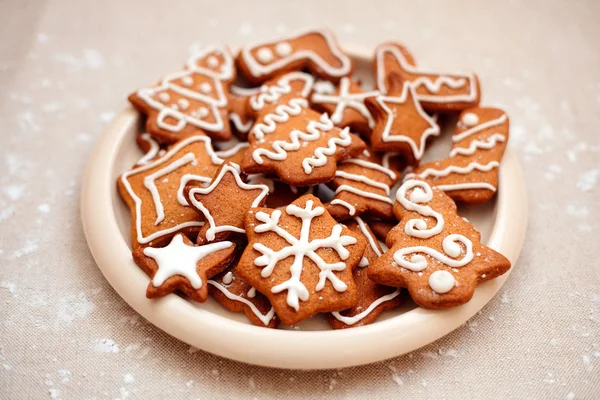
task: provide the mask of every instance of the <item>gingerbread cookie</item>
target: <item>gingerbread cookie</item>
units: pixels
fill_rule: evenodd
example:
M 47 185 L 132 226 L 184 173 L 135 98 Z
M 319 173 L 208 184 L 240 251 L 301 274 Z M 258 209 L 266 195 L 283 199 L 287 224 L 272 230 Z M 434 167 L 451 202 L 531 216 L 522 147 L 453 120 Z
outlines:
M 356 136 L 351 134 L 347 128 L 341 130 L 335 126 L 326 114 L 320 114 L 309 108 L 307 99 L 302 96 L 313 83 L 304 73 L 291 73 L 262 88 L 261 93 L 250 98 L 250 105 L 256 114 L 256 122 L 249 136 L 250 146 L 246 153 L 241 165 L 243 171 L 248 174 L 261 173 L 274 173 L 284 182 L 296 186 L 308 186 L 330 181 L 335 175 L 337 162 L 359 154 L 365 149 L 365 144 Z
M 236 136 L 242 140 L 247 140 L 247 136 L 255 121 L 249 116 L 247 108 L 248 98 L 253 95 L 257 94 L 260 90 L 260 88 L 246 88 L 234 85 L 230 85 L 229 106 L 229 117 L 233 131 L 236 135 Z
M 480 234 L 471 224 L 457 214 L 456 205 L 442 190 L 429 186 L 427 182 L 416 180 L 408 180 L 397 191 L 394 213 L 400 222 L 387 236 L 388 250 L 368 267 L 368 276 L 375 282 L 386 285 L 407 288 L 414 302 L 425 308 L 445 308 L 464 304 L 470 300 L 478 283 L 492 279 L 505 273 L 511 266 L 510 261 L 500 254 L 480 243 Z
M 444 73 L 430 72 L 416 67 L 413 57 L 404 46 L 394 43 L 385 43 L 377 47 L 375 54 L 374 66 L 378 89 L 384 94 L 388 94 L 390 89 L 390 75 L 395 74 L 399 75 L 402 82 L 411 82 L 415 90 L 415 96 L 425 110 L 432 112 L 460 111 L 478 105 L 480 100 L 480 88 L 477 76 L 472 73 Z
M 239 275 L 259 291 L 268 297 L 283 323 L 293 325 L 319 312 L 341 311 L 355 306 L 357 301 L 356 288 L 352 274 L 353 269 L 359 264 L 365 250 L 366 241 L 338 223 L 329 215 L 318 198 L 311 195 L 305 195 L 283 209 L 256 208 L 249 211 L 246 216 L 246 231 L 249 242 L 237 267 Z
M 393 218 L 393 202 L 390 198 L 390 188 L 399 178 L 399 174 L 382 166 L 374 155 L 367 156 L 362 154 L 357 158 L 348 159 L 339 164 L 335 176 L 330 185 L 335 191 L 334 198 L 327 204 L 327 209 L 336 220 L 342 221 L 353 216 L 359 216 L 367 213 L 378 218 Z
M 354 69 L 350 59 L 340 48 L 333 34 L 329 30 L 323 29 L 320 30 L 311 30 L 287 37 L 243 47 L 238 56 L 237 63 L 241 73 L 248 81 L 255 84 L 264 82 L 277 75 L 292 71 L 297 71 L 307 69 L 320 78 L 337 82 L 342 77 L 350 75 Z
M 235 70 L 231 56 L 225 48 L 208 48 L 189 59 L 185 70 L 167 76 L 157 86 L 142 89 L 130 95 L 129 100 L 135 108 L 147 116 L 147 129 L 160 143 L 172 143 L 189 136 L 206 134 L 217 140 L 228 140 L 232 137 L 228 119 L 228 85 L 235 77 Z
M 132 246 L 160 246 L 170 239 L 178 231 L 194 236 L 203 224 L 202 219 L 188 204 L 183 190 L 189 181 L 199 181 L 209 183 L 223 161 L 214 152 L 209 138 L 204 136 L 192 136 L 173 145 L 165 155 L 147 164 L 123 173 L 117 182 L 120 195 L 130 208 L 131 216 Z
M 239 258 L 233 261 L 229 267 L 208 281 L 209 287 L 209 292 L 216 301 L 232 312 L 243 312 L 254 325 L 272 328 L 277 328 L 279 321 L 274 309 L 267 298 L 239 277 L 237 270 L 237 266 Z
M 215 154 L 220 158 L 226 161 L 239 165 L 243 159 L 245 153 L 249 146 L 249 142 L 239 142 L 223 150 L 215 151 Z M 226 145 L 228 145 L 232 142 L 227 142 Z M 217 145 L 219 148 L 221 147 Z
M 375 119 L 375 125 L 371 137 L 371 145 L 374 150 L 399 153 L 407 165 L 418 165 L 424 153 L 427 139 L 431 136 L 438 136 L 440 132 L 439 126 L 422 108 L 415 95 L 415 91 L 411 83 L 407 82 L 401 83 L 397 76 L 392 75 L 390 79 L 392 84 L 388 95 L 380 95 L 366 100 L 366 104 Z
M 374 234 L 377 239 L 385 243 L 387 236 L 391 230 L 396 226 L 396 222 L 393 222 L 387 220 L 375 219 L 368 219 L 367 221 L 370 228 Z M 395 221 L 395 217 L 394 220 Z
M 314 108 L 319 111 L 328 113 L 333 123 L 338 127 L 342 128 L 349 127 L 351 131 L 359 133 L 364 137 L 368 139 L 375 123 L 373 117 L 363 101 L 368 97 L 372 97 L 379 93 L 375 91 L 364 92 L 357 82 L 344 76 L 337 87 L 328 81 L 317 81 L 314 86 L 314 91 L 311 97 L 311 103 Z
M 395 308 L 401 305 L 403 300 L 401 295 L 401 289 L 377 284 L 368 278 L 367 273 L 367 267 L 383 254 L 382 249 L 371 231 L 362 219 L 357 217 L 345 223 L 349 229 L 359 235 L 362 235 L 370 244 L 366 247 L 365 254 L 354 271 L 354 277 L 357 289 L 358 297 L 358 301 L 357 305 L 347 310 L 340 312 L 333 312 L 327 315 L 327 319 L 330 325 L 335 329 L 341 329 L 366 325 L 374 322 L 382 312 Z
M 141 166 L 146 165 L 152 161 L 157 157 L 162 156 L 166 153 L 165 149 L 161 148 L 160 144 L 148 133 L 141 133 L 136 136 L 136 141 L 138 145 L 142 150 L 145 154 L 136 162 L 135 166 Z
M 200 302 L 205 302 L 208 296 L 207 279 L 225 269 L 233 259 L 235 254 L 235 244 L 227 241 L 209 244 L 201 246 L 196 246 L 182 234 L 176 234 L 167 246 L 158 248 L 152 247 L 138 248 L 133 251 L 133 259 L 143 271 L 152 278 L 147 288 L 146 297 L 151 298 L 161 297 L 179 290 L 193 300 Z
M 419 178 L 444 191 L 454 200 L 471 204 L 481 204 L 492 198 L 498 188 L 498 169 L 507 144 L 509 133 L 509 119 L 505 112 L 497 108 L 477 108 L 465 110 L 460 116 L 455 132 L 452 138 L 453 145 L 448 158 L 429 163 L 421 166 L 406 176 L 406 179 Z
M 244 225 L 244 218 L 247 211 L 251 208 L 263 206 L 270 189 L 265 185 L 260 184 L 256 185 L 243 182 L 237 169 L 230 163 L 225 163 L 219 170 L 209 186 L 199 186 L 197 182 L 190 183 L 185 188 L 186 197 L 191 207 L 204 216 L 206 222 L 200 229 L 197 239 L 198 244 L 215 241 L 221 241 L 227 239 L 233 234 L 245 234 Z

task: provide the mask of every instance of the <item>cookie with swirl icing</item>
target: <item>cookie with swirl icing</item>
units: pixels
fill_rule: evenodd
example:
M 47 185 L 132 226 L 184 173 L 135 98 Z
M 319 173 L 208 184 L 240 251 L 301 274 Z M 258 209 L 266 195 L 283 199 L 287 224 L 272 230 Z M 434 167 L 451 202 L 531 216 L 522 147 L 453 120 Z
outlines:
M 397 191 L 394 212 L 400 223 L 389 232 L 386 243 L 390 249 L 368 267 L 368 277 L 378 283 L 391 286 L 407 288 L 413 301 L 423 307 L 436 309 L 457 306 L 468 302 L 473 295 L 476 286 L 480 283 L 497 277 L 509 270 L 511 263 L 506 257 L 481 243 L 480 234 L 468 221 L 458 215 L 455 202 L 441 190 L 419 180 L 407 180 Z
M 419 178 L 444 191 L 456 201 L 474 205 L 485 203 L 493 197 L 498 187 L 499 168 L 509 137 L 509 118 L 503 110 L 491 107 L 477 107 L 461 112 L 452 140 L 453 144 L 448 158 L 421 165 L 406 175 L 405 179 Z
M 229 122 L 228 109 L 229 83 L 235 79 L 236 73 L 231 55 L 228 50 L 222 47 L 209 47 L 191 57 L 182 71 L 171 74 L 162 79 L 159 84 L 151 87 L 140 89 L 129 96 L 129 100 L 134 107 L 147 117 L 146 128 L 151 135 L 159 142 L 169 144 L 193 135 L 207 135 L 216 140 L 229 140 L 232 136 Z
M 313 74 L 323 79 L 337 82 L 343 77 L 350 75 L 353 70 L 353 64 L 351 60 L 341 49 L 333 33 L 326 29 L 313 29 L 277 39 L 244 46 L 237 57 L 237 64 L 242 75 L 250 82 L 256 84 L 262 83 L 278 75 L 293 71 L 309 70 Z

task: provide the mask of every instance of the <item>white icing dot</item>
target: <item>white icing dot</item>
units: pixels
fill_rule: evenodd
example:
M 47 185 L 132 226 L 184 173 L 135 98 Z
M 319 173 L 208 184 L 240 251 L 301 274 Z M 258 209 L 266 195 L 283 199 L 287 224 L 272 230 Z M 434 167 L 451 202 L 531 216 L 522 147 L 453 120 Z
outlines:
M 205 117 L 209 114 L 209 110 L 205 107 L 200 107 L 199 109 L 195 110 L 192 114 L 193 117 L 196 118 L 201 118 Z
M 161 102 L 166 103 L 170 101 L 170 97 L 169 93 L 165 92 L 162 92 L 158 94 L 158 98 Z
M 449 292 L 455 285 L 456 282 L 454 276 L 450 272 L 443 270 L 439 270 L 432 273 L 429 278 L 428 282 L 430 287 L 436 292 L 441 294 Z
M 185 99 L 182 98 L 177 101 L 177 103 L 178 105 L 181 110 L 186 110 L 188 107 L 189 109 L 189 101 Z
M 275 51 L 278 56 L 283 57 L 287 56 L 292 53 L 292 48 L 290 44 L 287 42 L 279 42 L 275 47 Z
M 228 285 L 232 283 L 233 279 L 233 277 L 232 272 L 228 272 L 223 276 L 222 280 L 223 284 Z
M 184 76 L 181 80 L 182 84 L 185 86 L 190 87 L 193 83 L 193 78 L 189 76 Z
M 203 82 L 203 83 L 199 85 L 199 88 L 202 93 L 207 94 L 211 93 L 212 89 L 212 87 L 209 83 L 205 82 Z
M 335 91 L 335 87 L 331 82 L 327 81 L 319 81 L 314 84 L 314 90 L 319 93 L 324 94 L 333 94 Z
M 254 298 L 256 295 L 256 290 L 253 286 L 252 289 L 251 287 L 247 293 L 247 297 L 250 298 Z
M 479 118 L 476 114 L 472 113 L 465 113 L 461 119 L 462 124 L 466 126 L 467 127 L 471 127 L 476 126 L 479 122 Z
M 216 68 L 220 64 L 218 58 L 215 56 L 210 56 L 207 60 L 208 65 L 212 68 Z
M 257 55 L 257 60 L 263 64 L 269 63 L 273 60 L 274 56 L 272 52 L 269 48 L 263 47 L 258 50 Z

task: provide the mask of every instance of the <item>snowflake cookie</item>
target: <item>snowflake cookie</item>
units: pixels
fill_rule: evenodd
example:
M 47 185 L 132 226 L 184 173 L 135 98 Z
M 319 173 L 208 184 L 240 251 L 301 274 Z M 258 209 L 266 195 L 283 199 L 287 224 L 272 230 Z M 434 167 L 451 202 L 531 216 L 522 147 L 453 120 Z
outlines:
M 389 232 L 386 242 L 390 249 L 368 267 L 368 276 L 375 282 L 386 285 L 407 288 L 414 302 L 425 308 L 445 308 L 464 304 L 470 300 L 478 283 L 498 277 L 507 271 L 511 265 L 508 259 L 480 242 L 480 234 L 469 222 L 458 215 L 454 201 L 441 190 L 419 180 L 407 180 L 397 191 L 394 212 L 400 223 Z
M 415 96 L 425 110 L 431 112 L 459 111 L 478 105 L 480 100 L 480 86 L 477 76 L 472 73 L 444 73 L 432 72 L 416 67 L 414 59 L 408 50 L 402 45 L 395 43 L 384 43 L 377 47 L 375 54 L 374 65 L 377 87 L 383 94 L 388 94 L 390 87 L 390 75 L 397 74 L 403 82 L 411 82 L 415 90 Z
M 264 82 L 275 76 L 283 74 L 287 72 L 307 69 L 320 78 L 337 82 L 342 77 L 350 75 L 353 70 L 352 61 L 340 48 L 332 32 L 325 29 L 319 30 L 310 30 L 286 37 L 246 46 L 242 48 L 237 59 L 237 63 L 241 73 L 248 81 L 255 84 Z
M 478 107 L 462 111 L 452 139 L 453 144 L 449 157 L 444 159 L 422 165 L 407 175 L 405 179 L 418 178 L 445 191 L 453 200 L 471 204 L 481 204 L 491 199 L 497 190 L 498 184 L 498 171 L 509 137 L 509 119 L 505 112 L 497 108 L 482 108 Z
M 183 138 L 193 135 L 207 135 L 217 140 L 227 140 L 231 138 L 231 132 L 228 116 L 228 99 L 229 93 L 228 84 L 235 79 L 235 70 L 232 58 L 227 49 L 219 47 L 210 47 L 196 54 L 189 59 L 184 70 L 167 76 L 157 85 L 149 88 L 140 89 L 129 96 L 129 100 L 136 109 L 147 116 L 146 128 L 160 143 L 172 143 Z
M 383 251 L 373 233 L 364 221 L 357 217 L 345 223 L 349 229 L 359 235 L 363 236 L 368 242 L 365 253 L 358 266 L 354 271 L 354 277 L 357 288 L 358 297 L 358 301 L 357 305 L 347 310 L 340 312 L 333 312 L 328 315 L 327 319 L 330 325 L 335 329 L 340 329 L 361 326 L 369 324 L 375 321 L 382 312 L 395 308 L 401 305 L 403 301 L 403 297 L 401 294 L 401 289 L 377 284 L 367 277 L 367 267 L 382 255 Z
M 167 246 L 158 248 L 152 247 L 139 248 L 133 251 L 133 259 L 143 271 L 152 278 L 147 288 L 146 297 L 151 298 L 161 297 L 179 290 L 194 301 L 205 302 L 208 296 L 207 279 L 217 274 L 227 267 L 234 258 L 236 245 L 232 242 L 226 241 L 199 246 L 194 245 L 187 237 L 180 233 L 175 235 Z
M 249 243 L 238 265 L 238 272 L 249 284 L 268 297 L 282 322 L 289 325 L 295 324 L 319 312 L 341 311 L 355 306 L 357 302 L 356 286 L 352 274 L 354 269 L 362 259 L 366 246 L 366 240 L 335 221 L 328 213 L 318 198 L 311 195 L 305 195 L 283 209 L 256 208 L 249 211 L 246 216 L 246 229 Z

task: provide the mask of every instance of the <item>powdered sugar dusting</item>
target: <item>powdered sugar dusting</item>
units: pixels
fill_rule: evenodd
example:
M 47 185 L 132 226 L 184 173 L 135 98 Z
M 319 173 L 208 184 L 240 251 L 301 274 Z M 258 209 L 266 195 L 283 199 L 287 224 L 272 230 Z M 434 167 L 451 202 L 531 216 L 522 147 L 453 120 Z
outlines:
M 84 318 L 95 309 L 95 305 L 87 297 L 84 292 L 80 292 L 78 296 L 72 295 L 64 297 L 59 300 L 57 314 L 57 321 L 61 323 L 65 323 L 69 324 L 79 318 Z
M 105 353 L 118 353 L 119 351 L 119 347 L 117 343 L 113 340 L 109 338 L 104 338 L 95 342 L 94 349 L 96 352 Z
M 577 184 L 577 188 L 583 192 L 590 192 L 595 188 L 600 171 L 597 169 L 591 169 L 580 175 Z

